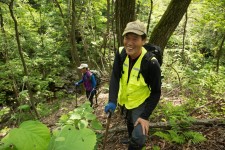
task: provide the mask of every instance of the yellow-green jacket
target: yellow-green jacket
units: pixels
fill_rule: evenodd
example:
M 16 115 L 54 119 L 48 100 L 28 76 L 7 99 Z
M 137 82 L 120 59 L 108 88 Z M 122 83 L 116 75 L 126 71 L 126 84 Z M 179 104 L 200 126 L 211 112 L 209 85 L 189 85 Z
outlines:
M 161 71 L 159 63 L 156 59 L 149 59 L 148 54 L 144 48 L 142 48 L 142 53 L 136 61 L 130 73 L 129 80 L 128 77 L 128 72 L 129 58 L 127 57 L 125 49 L 121 47 L 121 52 L 117 51 L 114 61 L 113 66 L 110 82 L 109 89 L 109 102 L 118 103 L 121 105 L 125 105 L 127 109 L 131 109 L 137 107 L 142 103 L 146 103 L 145 108 L 143 112 L 140 117 L 144 119 L 147 119 L 155 108 L 160 98 L 161 92 Z M 141 72 L 139 75 L 139 70 Z
M 142 48 L 142 52 L 141 54 L 132 68 L 130 72 L 129 79 L 128 81 L 129 60 L 129 58 L 127 55 L 123 65 L 123 73 L 121 78 L 120 79 L 120 84 L 118 98 L 118 102 L 121 106 L 125 105 L 126 108 L 129 109 L 135 108 L 142 104 L 149 96 L 150 94 L 150 90 L 145 82 L 145 81 L 142 75 L 140 72 L 141 61 L 143 57 L 146 53 L 147 52 L 143 46 Z

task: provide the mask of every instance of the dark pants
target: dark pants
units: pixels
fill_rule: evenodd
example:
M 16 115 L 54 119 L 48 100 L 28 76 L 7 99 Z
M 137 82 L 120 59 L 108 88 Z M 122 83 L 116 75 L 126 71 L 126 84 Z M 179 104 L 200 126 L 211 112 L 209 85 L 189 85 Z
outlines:
M 96 93 L 96 91 L 92 92 L 90 91 L 86 91 L 86 96 L 89 100 L 91 104 L 90 106 L 92 107 L 93 103 L 93 98 Z
M 138 107 L 133 109 L 127 110 L 126 118 L 127 122 L 128 136 L 129 134 L 130 141 L 128 150 L 141 150 L 145 145 L 146 137 L 143 133 L 141 125 L 139 123 L 138 125 L 134 127 L 134 125 L 136 121 L 142 113 L 144 109 L 145 105 L 145 102 Z

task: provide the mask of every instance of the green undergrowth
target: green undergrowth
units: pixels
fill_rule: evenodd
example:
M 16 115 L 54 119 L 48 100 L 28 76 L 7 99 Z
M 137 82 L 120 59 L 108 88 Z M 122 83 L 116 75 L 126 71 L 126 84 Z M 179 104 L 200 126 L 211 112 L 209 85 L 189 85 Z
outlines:
M 164 63 L 162 67 L 162 73 L 164 77 L 162 80 L 162 96 L 160 102 L 155 111 L 151 117 L 151 120 L 164 122 L 169 124 L 170 128 L 165 130 L 159 130 L 153 131 L 153 135 L 160 137 L 169 142 L 179 144 L 184 144 L 188 143 L 196 144 L 205 141 L 206 139 L 202 133 L 191 130 L 191 127 L 196 119 L 225 118 L 225 101 L 224 97 L 225 85 L 225 67 L 221 65 L 218 72 L 216 70 L 216 58 L 205 58 L 197 52 L 190 53 L 189 51 L 185 51 L 184 57 L 182 57 L 180 51 L 174 49 L 172 50 L 167 50 L 164 56 Z
M 57 128 L 53 129 L 50 133 L 50 129 L 44 124 L 38 121 L 29 120 L 29 121 L 22 122 L 18 128 L 11 129 L 7 135 L 1 140 L 0 147 L 1 150 L 13 149 L 14 150 L 29 150 L 33 149 L 38 150 L 55 150 L 78 149 L 97 149 L 97 144 L 99 139 L 101 139 L 101 135 L 96 134 L 96 130 L 102 130 L 103 128 L 101 124 L 93 113 L 93 108 L 90 107 L 90 103 L 87 102 L 67 114 L 62 115 L 59 120 L 57 124 Z

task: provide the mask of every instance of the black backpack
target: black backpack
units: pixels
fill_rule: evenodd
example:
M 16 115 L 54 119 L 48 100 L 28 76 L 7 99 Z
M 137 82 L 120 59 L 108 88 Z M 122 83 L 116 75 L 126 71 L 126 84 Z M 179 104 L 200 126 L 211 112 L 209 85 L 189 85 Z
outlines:
M 146 44 L 142 46 L 148 51 L 146 54 L 146 55 L 150 55 L 146 57 L 151 59 L 149 60 L 151 60 L 152 57 L 155 57 L 158 61 L 160 65 L 161 66 L 163 62 L 162 59 L 162 51 L 160 47 L 152 44 Z
M 94 75 L 96 82 L 96 88 L 97 90 L 100 86 L 101 82 L 101 75 L 99 71 L 95 70 L 90 70 L 90 72 Z

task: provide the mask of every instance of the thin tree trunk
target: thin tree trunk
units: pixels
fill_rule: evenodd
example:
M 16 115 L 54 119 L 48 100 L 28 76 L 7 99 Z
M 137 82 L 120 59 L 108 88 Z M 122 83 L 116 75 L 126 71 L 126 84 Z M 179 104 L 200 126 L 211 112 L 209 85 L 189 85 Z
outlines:
M 185 18 L 185 19 L 183 31 L 183 37 L 182 41 L 183 39 L 182 43 L 183 41 L 182 48 L 182 59 L 184 62 L 185 58 L 184 53 L 185 48 L 185 44 L 186 30 L 187 24 L 188 16 L 186 11 Z
M 11 0 L 10 5 L 9 3 L 9 8 L 11 16 L 14 22 L 15 27 L 15 31 L 16 39 L 18 47 L 19 54 L 23 65 L 24 71 L 24 75 L 28 77 L 26 78 L 29 78 L 28 70 L 27 69 L 26 62 L 25 62 L 22 50 L 20 42 L 18 28 L 18 24 L 13 12 L 13 1 L 15 0 Z M 36 107 L 34 103 L 34 100 L 32 92 L 29 84 L 29 80 L 27 79 L 26 83 L 25 81 L 28 91 L 28 92 L 30 99 L 31 106 L 33 107 L 35 113 L 37 118 L 39 119 L 39 115 L 37 111 Z
M 8 61 L 8 42 L 5 31 L 4 26 L 2 13 L 1 13 L 2 11 L 0 6 L 0 25 L 3 37 L 3 41 L 2 44 L 3 42 L 2 51 L 3 49 L 2 55 L 2 59 L 4 62 L 5 63 L 9 62 Z M 19 91 L 18 92 L 17 87 L 14 76 L 13 72 L 11 69 L 11 74 L 8 75 L 9 80 L 12 80 L 12 88 L 16 98 L 15 99 L 17 104 L 20 105 L 20 102 L 18 101 Z
M 225 40 L 225 34 L 224 34 L 219 48 L 217 56 L 216 70 L 217 74 L 219 71 L 219 63 L 221 56 L 223 47 Z
M 67 31 L 68 34 L 70 32 L 68 23 L 66 21 L 64 15 L 62 11 L 62 9 L 59 3 L 58 4 L 58 0 L 54 0 L 54 1 L 56 4 L 56 5 L 58 8 L 60 12 L 60 14 L 63 20 L 64 26 L 66 27 Z
M 153 0 L 151 0 L 151 4 L 148 18 L 147 31 L 147 35 L 149 33 L 149 29 L 151 21 L 151 17 L 153 10 Z
M 2 52 L 0 58 L 1 56 L 5 64 L 7 62 L 8 58 L 8 42 L 5 31 L 4 26 L 2 13 L 1 6 L 0 9 L 0 25 L 3 37 L 2 48 L 3 51 Z

